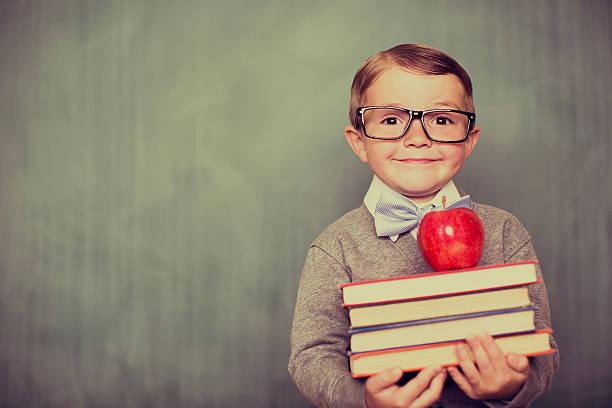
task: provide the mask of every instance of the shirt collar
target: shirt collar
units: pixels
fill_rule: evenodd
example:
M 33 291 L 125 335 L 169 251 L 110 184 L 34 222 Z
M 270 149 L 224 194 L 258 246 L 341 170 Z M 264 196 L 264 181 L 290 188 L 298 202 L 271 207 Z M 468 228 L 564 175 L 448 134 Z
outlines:
M 386 184 L 375 175 L 374 175 L 369 188 L 364 197 L 364 203 L 369 212 L 374 216 L 377 203 L 383 191 L 388 191 L 395 194 L 399 194 L 386 185 Z M 430 201 L 423 203 L 413 203 L 421 208 L 431 205 L 438 207 L 442 206 L 442 197 L 446 195 L 446 200 L 449 204 L 460 199 L 460 194 L 452 179 L 451 178 L 436 194 Z M 419 228 L 417 227 L 410 231 L 415 238 Z M 389 237 L 394 242 L 398 239 L 398 235 Z

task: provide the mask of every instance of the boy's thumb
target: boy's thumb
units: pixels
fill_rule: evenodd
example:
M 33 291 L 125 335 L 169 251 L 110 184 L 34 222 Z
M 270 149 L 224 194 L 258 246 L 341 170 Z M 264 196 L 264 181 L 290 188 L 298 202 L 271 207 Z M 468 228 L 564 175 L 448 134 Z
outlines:
M 403 372 L 398 366 L 393 368 L 389 368 L 371 377 L 367 380 L 365 385 L 367 389 L 370 393 L 375 393 L 380 391 L 396 383 L 402 376 Z
M 509 363 L 510 367 L 519 372 L 523 372 L 527 369 L 529 365 L 528 358 L 522 355 L 514 353 L 509 353 L 507 357 L 508 365 Z

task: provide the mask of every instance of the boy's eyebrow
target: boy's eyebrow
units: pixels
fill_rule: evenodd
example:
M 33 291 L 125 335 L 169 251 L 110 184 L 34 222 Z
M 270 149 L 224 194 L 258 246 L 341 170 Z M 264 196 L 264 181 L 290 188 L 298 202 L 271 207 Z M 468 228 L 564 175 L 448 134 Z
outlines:
M 448 107 L 459 110 L 463 110 L 465 109 L 458 104 L 454 102 L 450 101 L 436 101 L 438 102 L 433 102 L 431 106 L 432 108 L 439 107 L 443 108 Z M 397 103 L 388 103 L 381 106 L 394 107 L 402 108 L 409 109 L 411 109 L 409 107 L 405 107 L 403 104 Z
M 433 106 L 437 106 L 450 107 L 459 110 L 463 110 L 463 108 L 456 103 L 451 101 L 438 101 L 440 102 L 435 102 L 434 101 Z
M 390 103 L 381 105 L 382 106 L 390 107 L 405 108 L 403 105 L 404 104 L 396 103 Z

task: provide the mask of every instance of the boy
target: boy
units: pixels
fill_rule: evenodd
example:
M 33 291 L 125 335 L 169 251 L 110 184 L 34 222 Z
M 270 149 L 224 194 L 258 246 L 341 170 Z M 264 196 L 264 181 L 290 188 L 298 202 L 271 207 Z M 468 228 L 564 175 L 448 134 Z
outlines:
M 513 353 L 504 356 L 488 334 L 479 333 L 469 337 L 467 342 L 475 357 L 474 363 L 468 358 L 465 346 L 456 349 L 460 367 L 428 367 L 415 376 L 403 375 L 399 368 L 390 368 L 364 381 L 350 377 L 346 352 L 349 344 L 349 317 L 343 306 L 339 285 L 350 282 L 432 272 L 415 244 L 418 225 L 391 225 L 378 210 L 387 204 L 412 206 L 415 212 L 441 205 L 442 196 L 451 204 L 464 195 L 453 183 L 453 179 L 477 143 L 480 129 L 476 126 L 470 77 L 456 61 L 436 49 L 422 45 L 404 44 L 376 54 L 367 60 L 356 73 L 351 90 L 350 115 L 351 125 L 345 128 L 345 138 L 357 156 L 371 167 L 374 177 L 363 204 L 328 227 L 311 245 L 304 265 L 296 305 L 291 336 L 290 374 L 300 390 L 316 405 L 328 407 L 425 407 L 435 403 L 444 407 L 483 406 L 526 406 L 550 386 L 551 378 L 558 365 L 558 353 L 528 358 Z M 470 207 L 478 214 L 485 228 L 485 246 L 479 266 L 537 259 L 529 235 L 517 219 L 505 211 L 473 202 Z M 550 328 L 550 316 L 546 290 L 543 283 L 530 286 L 530 296 L 536 308 L 536 328 Z

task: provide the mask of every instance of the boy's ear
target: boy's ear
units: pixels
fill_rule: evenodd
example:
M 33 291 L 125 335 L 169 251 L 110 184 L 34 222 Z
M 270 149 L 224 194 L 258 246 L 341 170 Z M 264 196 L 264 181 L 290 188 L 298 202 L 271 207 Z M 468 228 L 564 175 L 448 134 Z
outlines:
M 468 138 L 465 143 L 466 143 L 465 158 L 467 158 L 472 152 L 474 148 L 477 143 L 479 137 L 480 129 L 478 126 L 474 126 L 474 127 L 470 132 Z
M 361 134 L 355 127 L 351 126 L 347 126 L 344 130 L 345 137 L 348 143 L 357 156 L 365 163 L 367 162 L 366 143 Z

